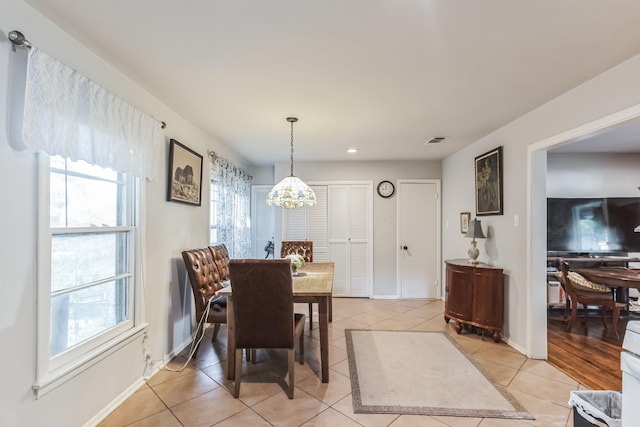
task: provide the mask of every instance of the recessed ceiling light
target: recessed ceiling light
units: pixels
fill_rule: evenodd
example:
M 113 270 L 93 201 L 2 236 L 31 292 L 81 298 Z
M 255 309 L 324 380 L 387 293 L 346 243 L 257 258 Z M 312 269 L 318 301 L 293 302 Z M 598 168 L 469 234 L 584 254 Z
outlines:
M 352 153 L 357 153 L 358 151 L 358 149 L 356 148 L 351 148 L 347 150 L 347 153 L 354 154 Z

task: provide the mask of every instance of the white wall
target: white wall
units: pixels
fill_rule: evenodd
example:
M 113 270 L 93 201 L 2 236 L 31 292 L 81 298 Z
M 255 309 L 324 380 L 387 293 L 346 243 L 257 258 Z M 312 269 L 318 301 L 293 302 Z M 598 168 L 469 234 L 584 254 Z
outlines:
M 295 169 L 296 175 L 306 182 L 323 181 L 371 181 L 374 189 L 373 205 L 373 297 L 395 297 L 397 293 L 396 265 L 398 252 L 397 247 L 397 196 L 387 199 L 380 198 L 375 191 L 377 184 L 383 180 L 388 180 L 397 185 L 397 179 L 441 179 L 441 163 L 432 161 L 367 162 L 344 162 L 295 162 Z M 278 163 L 275 167 L 275 176 L 277 181 L 290 174 L 290 163 Z M 281 211 L 276 210 L 276 236 L 282 236 L 282 226 Z
M 531 287 L 529 282 L 544 283 L 545 259 L 544 226 L 533 220 L 546 217 L 546 205 L 535 202 L 531 207 L 533 218 L 529 217 L 527 202 L 528 176 L 541 176 L 535 171 L 528 172 L 528 147 L 640 103 L 640 86 L 636 83 L 640 70 L 640 56 L 636 56 L 514 121 L 444 160 L 443 165 L 443 224 L 455 224 L 460 211 L 474 210 L 474 184 L 473 169 L 474 157 L 500 145 L 504 146 L 504 215 L 482 217 L 482 221 L 489 238 L 481 244 L 480 261 L 488 261 L 505 269 L 505 318 L 503 335 L 510 344 L 533 357 L 546 357 L 546 321 L 544 292 L 538 292 L 535 283 Z M 443 228 L 443 259 L 459 257 L 465 253 L 468 243 L 454 227 Z M 533 223 L 532 236 L 538 236 L 537 241 L 531 240 L 532 262 L 528 269 L 528 241 L 527 227 Z M 531 182 L 532 193 L 544 192 L 545 182 Z M 519 215 L 520 226 L 514 226 L 514 215 Z
M 34 400 L 31 385 L 35 382 L 36 290 L 36 163 L 34 155 L 21 149 L 21 143 L 13 133 L 21 115 L 20 99 L 23 88 L 25 51 L 12 52 L 6 36 L 10 30 L 20 30 L 36 46 L 70 66 L 154 117 L 167 122 L 165 155 L 163 162 L 167 165 L 168 139 L 174 138 L 205 156 L 203 204 L 199 207 L 166 201 L 166 185 L 164 181 L 145 184 L 144 221 L 146 225 L 144 242 L 145 306 L 152 357 L 159 359 L 190 340 L 190 308 L 183 304 L 184 296 L 191 292 L 184 285 L 184 274 L 180 266 L 181 250 L 208 245 L 208 165 L 206 152 L 211 149 L 244 168 L 244 162 L 233 151 L 204 134 L 157 99 L 107 64 L 20 0 L 1 0 L 0 11 L 0 192 L 4 197 L 0 214 L 0 269 L 2 276 L 0 291 L 0 342 L 4 343 L 0 361 L 4 369 L 3 378 L 0 382 L 0 425 L 9 427 L 41 425 L 66 427 L 83 425 L 139 380 L 143 372 L 143 347 L 139 339 L 38 400 Z
M 547 162 L 547 196 L 553 198 L 567 197 L 578 198 L 603 197 L 640 197 L 639 185 L 640 187 L 640 154 L 587 153 L 577 154 L 549 152 Z M 637 144 L 640 146 L 640 139 Z

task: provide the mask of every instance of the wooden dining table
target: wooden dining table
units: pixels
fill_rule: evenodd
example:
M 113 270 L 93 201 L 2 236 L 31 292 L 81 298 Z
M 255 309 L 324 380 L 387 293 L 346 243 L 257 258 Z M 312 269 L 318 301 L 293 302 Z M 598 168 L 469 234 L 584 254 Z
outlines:
M 596 268 L 579 268 L 576 271 L 588 279 L 593 282 L 604 284 L 610 287 L 623 288 L 640 288 L 640 271 L 630 269 L 623 267 L 600 267 Z
M 628 288 L 635 288 L 640 289 L 640 271 L 631 269 L 624 267 L 599 267 L 595 268 L 579 268 L 576 271 L 592 282 L 603 284 L 616 289 L 615 296 L 616 302 L 624 304 L 628 306 Z
M 293 276 L 293 303 L 318 303 L 321 362 L 321 378 L 323 383 L 329 383 L 329 353 L 328 330 L 331 313 L 331 301 L 334 272 L 334 262 L 310 262 L 298 269 L 298 274 Z M 227 376 L 228 380 L 234 380 L 235 370 L 235 335 L 232 285 L 218 291 L 216 295 L 223 295 L 227 297 Z

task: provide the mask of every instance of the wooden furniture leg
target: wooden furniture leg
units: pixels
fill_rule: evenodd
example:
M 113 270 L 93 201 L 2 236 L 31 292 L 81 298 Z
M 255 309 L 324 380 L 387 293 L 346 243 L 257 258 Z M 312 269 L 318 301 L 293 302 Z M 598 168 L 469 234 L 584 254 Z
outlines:
M 328 326 L 329 318 L 328 309 L 329 303 L 328 301 L 330 297 L 321 297 L 319 300 L 319 325 L 321 353 L 321 369 L 322 383 L 329 383 L 329 358 L 328 353 L 329 349 L 328 338 Z
M 227 300 L 227 368 L 227 380 L 234 380 L 235 376 L 236 357 L 235 346 L 235 331 L 234 320 L 233 299 L 231 295 L 227 295 Z

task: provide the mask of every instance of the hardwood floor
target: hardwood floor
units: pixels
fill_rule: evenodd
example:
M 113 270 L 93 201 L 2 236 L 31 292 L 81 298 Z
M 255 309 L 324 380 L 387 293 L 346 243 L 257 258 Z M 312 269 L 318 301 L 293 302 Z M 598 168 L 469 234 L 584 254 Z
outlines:
M 604 328 L 600 317 L 595 313 L 588 319 L 587 328 L 581 323 L 583 319 L 579 318 L 570 333 L 565 332 L 565 322 L 562 315 L 564 310 L 556 309 L 548 312 L 548 361 L 588 389 L 599 390 L 622 390 L 622 374 L 620 368 L 620 354 L 622 350 L 621 346 L 623 341 L 628 320 L 640 320 L 640 316 L 632 314 L 618 321 L 618 332 L 620 339 L 616 340 L 615 335 L 611 329 L 610 318 L 606 318 L 609 329 Z

